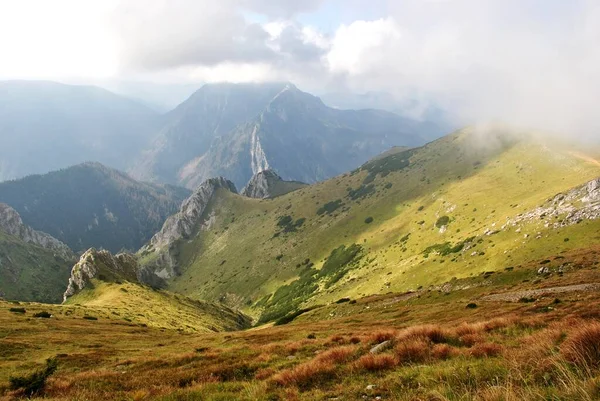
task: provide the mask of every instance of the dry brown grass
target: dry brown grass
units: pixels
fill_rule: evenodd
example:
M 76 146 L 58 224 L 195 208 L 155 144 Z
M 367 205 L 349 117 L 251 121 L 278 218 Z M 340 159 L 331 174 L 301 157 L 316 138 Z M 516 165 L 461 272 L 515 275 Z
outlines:
M 321 385 L 335 378 L 335 365 L 331 363 L 318 360 L 313 360 L 300 364 L 291 369 L 287 369 L 279 373 L 272 378 L 271 382 L 279 386 L 287 387 L 290 386 L 295 386 L 299 388 L 304 389 Z
M 397 331 L 393 329 L 387 329 L 383 330 L 379 330 L 373 333 L 368 336 L 367 341 L 369 344 L 373 344 L 373 345 L 381 343 L 385 341 L 394 340 L 397 335 Z
M 396 338 L 397 342 L 401 342 L 413 339 L 426 339 L 436 344 L 445 343 L 452 340 L 454 334 L 449 330 L 438 325 L 423 325 L 421 326 L 414 326 L 406 329 L 399 333 Z
M 473 334 L 466 334 L 459 337 L 459 342 L 463 345 L 468 347 L 472 347 L 476 344 L 481 343 L 485 341 L 485 337 L 481 334 L 477 333 Z
M 355 356 L 357 352 L 357 348 L 354 346 L 340 346 L 324 351 L 317 355 L 316 359 L 317 361 L 328 362 L 336 364 L 342 363 L 347 361 L 351 359 Z
M 475 345 L 469 350 L 469 354 L 474 357 L 477 358 L 494 357 L 500 355 L 504 351 L 504 347 L 500 344 L 489 342 L 484 343 L 480 343 Z
M 397 364 L 396 358 L 394 356 L 387 354 L 382 354 L 374 355 L 369 353 L 359 358 L 354 365 L 356 369 L 365 371 L 374 372 L 378 371 L 387 370 L 394 368 Z
M 439 360 L 444 360 L 452 358 L 460 355 L 460 350 L 447 344 L 435 344 L 431 350 L 431 354 L 432 358 Z
M 417 338 L 400 342 L 397 344 L 394 350 L 400 364 L 418 363 L 426 361 L 430 356 L 430 342 L 422 338 Z
M 567 361 L 580 367 L 589 368 L 595 368 L 600 366 L 600 322 L 589 322 L 585 323 L 569 332 L 565 341 L 560 347 L 560 353 Z

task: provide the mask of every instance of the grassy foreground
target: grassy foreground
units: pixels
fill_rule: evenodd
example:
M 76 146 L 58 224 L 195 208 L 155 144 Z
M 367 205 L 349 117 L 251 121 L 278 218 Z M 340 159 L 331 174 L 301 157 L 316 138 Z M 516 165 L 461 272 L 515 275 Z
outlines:
M 288 324 L 227 333 L 187 333 L 174 327 L 157 327 L 128 321 L 110 313 L 101 315 L 95 310 L 96 320 L 85 319 L 89 306 L 0 303 L 0 398 L 10 400 L 23 394 L 8 388 L 9 376 L 22 376 L 44 367 L 46 358 L 57 357 L 58 369 L 48 380 L 43 399 L 60 400 L 362 400 L 592 400 L 600 398 L 600 303 L 598 257 L 600 246 L 567 251 L 495 272 L 490 272 L 409 293 L 393 293 L 357 299 L 342 299 L 304 313 Z M 43 311 L 53 314 L 51 318 L 34 318 L 34 314 Z M 377 344 L 383 344 L 375 354 L 370 351 Z M 537 272 L 542 266 L 548 268 L 541 274 Z

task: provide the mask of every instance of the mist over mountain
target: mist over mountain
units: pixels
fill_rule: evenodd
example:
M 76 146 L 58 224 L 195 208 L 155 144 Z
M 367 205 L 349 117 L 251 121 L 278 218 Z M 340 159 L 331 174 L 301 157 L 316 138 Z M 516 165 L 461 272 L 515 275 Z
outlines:
M 97 161 L 123 170 L 133 155 L 147 142 L 148 135 L 152 134 L 160 117 L 156 112 L 134 101 L 97 87 L 68 85 L 44 81 L 0 81 L 0 177 L 0 181 L 22 177 L 31 174 L 43 173 L 87 161 Z

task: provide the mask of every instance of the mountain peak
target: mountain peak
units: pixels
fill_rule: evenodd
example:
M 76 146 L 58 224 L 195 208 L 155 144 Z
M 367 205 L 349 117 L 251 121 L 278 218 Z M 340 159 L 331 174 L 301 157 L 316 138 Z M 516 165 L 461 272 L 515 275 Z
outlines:
M 138 282 L 138 266 L 135 257 L 129 254 L 121 253 L 113 256 L 109 251 L 91 248 L 84 252 L 77 263 L 73 266 L 69 280 L 68 285 L 63 297 L 63 302 L 88 286 L 93 278 L 105 281 L 125 280 L 134 282 Z
M 260 198 L 258 199 L 271 198 L 283 195 L 308 185 L 303 183 L 295 181 L 284 181 L 273 169 L 266 169 L 255 174 L 244 189 L 242 190 L 241 195 L 252 198 Z

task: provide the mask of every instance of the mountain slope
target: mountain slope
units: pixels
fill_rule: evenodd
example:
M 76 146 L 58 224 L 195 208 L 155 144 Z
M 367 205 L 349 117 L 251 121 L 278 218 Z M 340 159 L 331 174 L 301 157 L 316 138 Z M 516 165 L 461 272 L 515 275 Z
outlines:
M 134 322 L 145 326 L 176 329 L 182 332 L 204 332 L 238 330 L 248 327 L 250 322 L 247 317 L 224 306 L 190 299 L 179 295 L 153 289 L 143 285 L 138 280 L 139 272 L 137 263 L 133 255 L 119 254 L 114 256 L 107 251 L 99 251 L 92 248 L 83 254 L 78 263 L 73 266 L 69 280 L 69 285 L 64 296 L 64 304 L 82 306 L 85 313 L 96 318 L 100 315 L 104 318 L 117 316 L 130 322 Z
M 97 163 L 86 163 L 43 175 L 30 176 L 19 180 L 0 183 L 0 200 L 17 210 L 25 223 L 37 230 L 45 232 L 62 241 L 75 251 L 81 251 L 91 247 L 101 247 L 114 251 L 122 249 L 137 249 L 150 238 L 160 228 L 167 217 L 178 209 L 181 202 L 189 193 L 186 189 L 138 182 L 121 172 L 105 167 Z
M 15 236 L 9 235 L 0 229 L 0 296 L 9 300 L 30 301 L 56 303 L 60 302 L 62 298 L 62 293 L 74 259 L 67 259 L 49 249 L 25 241 Z
M 49 302 L 59 302 L 61 290 L 68 276 L 69 269 L 75 259 L 73 252 L 63 243 L 45 233 L 34 230 L 30 227 L 25 225 L 16 211 L 7 205 L 0 203 L 0 296 L 11 300 Z
M 210 177 L 223 176 L 233 181 L 238 188 L 244 187 L 253 175 L 267 168 L 274 168 L 285 180 L 296 180 L 309 183 L 325 179 L 355 167 L 393 145 L 417 145 L 423 142 L 421 135 L 428 129 L 424 125 L 388 112 L 374 110 L 346 111 L 329 108 L 320 99 L 302 91 L 288 83 L 273 84 L 226 84 L 206 85 L 167 116 L 168 121 L 157 138 L 131 171 L 135 177 L 182 184 L 192 189 Z
M 600 167 L 576 155 L 563 145 L 556 146 L 528 135 L 497 130 L 481 134 L 477 129 L 466 129 L 416 149 L 397 149 L 352 172 L 271 200 L 248 199 L 228 191 L 219 192 L 196 220 L 197 233 L 185 241 L 169 244 L 179 274 L 168 281 L 168 289 L 198 298 L 225 300 L 267 320 L 277 318 L 303 305 L 333 301 L 344 296 L 359 296 L 390 291 L 405 291 L 483 272 L 502 269 L 553 251 L 587 245 L 594 240 L 599 220 L 587 220 L 555 229 L 543 220 L 527 220 L 516 229 L 504 225 L 507 221 L 542 205 L 548 198 L 600 176 Z
M 131 158 L 148 142 L 148 136 L 157 129 L 160 118 L 154 111 L 134 101 L 96 87 L 65 85 L 53 82 L 37 81 L 4 81 L 0 85 L 0 181 L 22 177 L 31 174 L 39 174 L 91 160 L 101 162 L 116 168 L 126 169 Z

